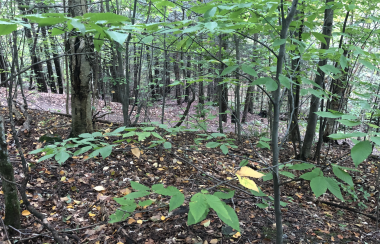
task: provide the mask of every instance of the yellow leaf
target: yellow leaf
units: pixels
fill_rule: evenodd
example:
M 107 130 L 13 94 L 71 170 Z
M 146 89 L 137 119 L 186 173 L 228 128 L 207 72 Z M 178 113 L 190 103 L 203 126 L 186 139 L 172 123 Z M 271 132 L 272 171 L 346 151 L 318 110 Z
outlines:
M 28 210 L 24 210 L 22 213 L 23 216 L 27 216 L 31 214 Z
M 136 222 L 136 220 L 132 218 L 128 219 L 128 224 L 132 224 L 132 223 Z
M 232 236 L 234 237 L 232 238 L 239 238 L 241 236 L 240 232 L 238 232 Z
M 52 210 L 55 210 L 56 208 L 56 206 L 54 206 L 53 205 Z
M 162 221 L 165 220 L 165 216 L 161 216 L 161 219 Z
M 218 242 L 218 240 L 216 239 L 212 239 L 210 242 L 210 244 L 217 244 Z
M 125 244 L 123 242 L 119 242 L 116 244 Z
M 265 175 L 261 173 L 254 170 L 249 167 L 245 166 L 246 167 L 242 167 L 239 171 L 236 172 L 237 175 L 242 176 L 247 176 L 255 178 L 260 178 L 264 176 Z
M 237 176 L 239 180 L 240 184 L 249 189 L 253 190 L 257 192 L 259 192 L 259 190 L 255 182 L 245 177 L 240 177 L 238 174 Z
M 0 191 L 0 194 L 3 195 L 4 194 L 3 191 Z
M 106 189 L 102 186 L 97 186 L 93 188 L 93 189 L 97 191 L 102 191 Z
M 211 220 L 207 219 L 203 221 L 202 220 L 201 225 L 203 225 L 204 227 L 208 227 L 210 225 L 210 221 Z
M 61 177 L 61 181 L 65 181 L 66 180 L 66 176 L 62 176 L 64 177 Z
M 142 224 L 144 222 L 141 220 L 137 220 L 138 225 L 139 224 Z
M 96 216 L 96 214 L 89 212 L 89 216 L 92 217 Z
M 134 155 L 138 158 L 140 157 L 140 152 L 139 148 L 135 147 L 134 146 L 131 150 L 131 151 L 133 154 Z

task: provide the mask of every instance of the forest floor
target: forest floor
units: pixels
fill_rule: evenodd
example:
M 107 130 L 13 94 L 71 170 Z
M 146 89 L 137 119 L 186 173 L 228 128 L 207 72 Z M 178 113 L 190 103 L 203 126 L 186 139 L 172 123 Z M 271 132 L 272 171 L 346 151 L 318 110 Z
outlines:
M 62 166 L 53 160 L 47 160 L 37 163 L 39 155 L 30 155 L 29 152 L 44 145 L 37 140 L 44 134 L 57 134 L 66 139 L 70 132 L 70 117 L 32 109 L 30 113 L 32 117 L 31 131 L 27 134 L 19 133 L 25 156 L 30 164 L 30 181 L 28 187 L 28 196 L 33 205 L 47 216 L 49 223 L 63 235 L 67 233 L 77 237 L 80 243 L 204 243 L 274 243 L 275 237 L 274 212 L 272 206 L 262 209 L 255 204 L 262 203 L 262 198 L 254 196 L 233 179 L 227 184 L 217 187 L 218 191 L 235 190 L 235 197 L 227 203 L 235 208 L 240 222 L 241 230 L 240 236 L 226 227 L 212 210 L 205 221 L 191 226 L 186 225 L 188 208 L 184 206 L 170 214 L 167 207 L 159 208 L 154 204 L 130 217 L 127 221 L 114 224 L 107 224 L 108 217 L 120 206 L 112 199 L 132 192 L 130 181 L 136 181 L 149 187 L 158 183 L 175 186 L 185 195 L 186 204 L 194 193 L 214 186 L 222 181 L 233 178 L 242 157 L 250 157 L 251 161 L 250 166 L 259 170 L 265 167 L 258 163 L 264 161 L 270 165 L 271 155 L 269 150 L 255 147 L 258 137 L 247 137 L 225 156 L 218 148 L 207 148 L 201 145 L 198 150 L 189 149 L 194 143 L 195 133 L 182 133 L 169 137 L 174 148 L 160 156 L 157 151 L 145 149 L 140 158 L 135 157 L 131 151 L 126 149 L 116 150 L 105 160 L 97 158 L 84 161 L 82 157 L 71 158 Z M 287 204 L 282 210 L 285 243 L 379 243 L 380 233 L 376 227 L 376 176 L 379 158 L 372 156 L 358 167 L 358 172 L 350 171 L 355 183 L 356 194 L 349 190 L 342 192 L 346 202 L 341 202 L 328 192 L 317 199 L 313 196 L 308 182 L 297 178 L 303 171 L 292 171 L 296 176 L 294 180 L 281 175 L 283 184 L 281 201 Z M 18 243 L 54 243 L 49 234 L 22 205 L 22 230 L 12 239 Z M 350 145 L 344 144 L 323 147 L 321 154 L 322 164 L 335 163 L 352 168 L 353 163 L 349 155 Z M 9 151 L 10 157 L 15 169 L 15 176 L 18 183 L 23 176 L 20 159 L 17 155 L 15 143 L 10 133 L 10 126 L 7 121 Z M 294 157 L 292 144 L 285 143 L 280 153 L 280 162 L 287 162 Z M 269 196 L 273 196 L 272 182 L 255 179 L 256 184 Z M 110 123 L 96 123 L 101 132 L 116 126 Z M 1 106 L 0 114 L 9 119 L 7 109 Z M 6 236 L 2 225 L 0 225 L 0 236 L 6 241 Z M 167 203 L 168 199 L 158 197 L 156 203 Z M 142 146 L 149 146 L 149 138 L 144 141 Z M 228 133 L 229 138 L 237 139 L 233 133 Z M 332 172 L 328 168 L 324 173 L 331 176 Z M 17 129 L 21 126 L 22 121 L 17 121 Z M 346 209 L 328 204 L 334 203 Z M 358 214 L 346 208 L 356 209 Z M 1 208 L 0 213 L 3 217 L 5 212 Z M 70 239 L 70 243 L 76 243 L 75 239 Z M 0 200 L 5 202 L 2 194 Z M 102 186 L 101 192 L 97 186 Z M 62 101 L 56 103 L 62 105 Z

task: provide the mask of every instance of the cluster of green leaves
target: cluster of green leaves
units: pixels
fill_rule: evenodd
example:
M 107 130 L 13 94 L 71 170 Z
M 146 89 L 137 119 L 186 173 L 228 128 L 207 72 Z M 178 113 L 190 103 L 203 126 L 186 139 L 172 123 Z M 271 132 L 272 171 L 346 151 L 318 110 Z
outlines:
M 351 149 L 351 156 L 356 167 L 367 158 L 371 154 L 373 149 L 373 145 L 380 146 L 380 133 L 373 131 L 369 130 L 368 133 L 361 132 L 343 133 L 338 133 L 329 135 L 330 138 L 334 140 L 349 139 L 356 145 Z M 348 114 L 344 114 L 336 111 L 332 111 L 328 112 L 316 112 L 319 116 L 329 118 L 342 118 L 336 121 L 346 126 L 351 127 L 357 126 L 362 123 L 356 116 Z M 374 124 L 368 123 L 366 124 L 370 127 L 376 129 L 380 128 L 380 127 Z M 368 139 L 364 141 L 359 141 L 354 138 L 359 138 L 357 137 L 362 137 Z
M 312 164 L 306 163 L 302 163 L 300 164 L 294 164 L 296 165 L 288 164 L 279 166 L 280 170 L 279 173 L 294 180 L 295 176 L 293 173 L 283 170 L 285 167 L 291 170 L 295 170 L 299 171 L 312 169 L 314 169 L 310 171 L 302 174 L 299 178 L 310 181 L 310 186 L 312 190 L 316 197 L 318 197 L 323 194 L 328 190 L 335 196 L 342 201 L 344 201 L 341 191 L 341 187 L 345 190 L 346 186 L 342 184 L 345 183 L 350 187 L 354 186 L 354 184 L 351 175 L 345 171 L 359 171 L 352 168 L 345 167 L 335 164 L 331 164 L 332 170 L 336 178 L 340 179 L 343 183 L 337 181 L 334 177 L 330 177 L 324 176 L 323 171 L 319 168 Z M 273 179 L 273 177 L 271 173 L 264 175 L 263 180 L 265 181 Z
M 196 134 L 202 138 L 197 138 L 196 137 L 195 142 L 198 146 L 202 141 L 213 140 L 206 143 L 206 147 L 211 148 L 215 148 L 219 147 L 224 154 L 227 154 L 229 150 L 228 147 L 235 148 L 237 148 L 237 146 L 233 144 L 234 139 L 230 138 L 226 138 L 228 137 L 224 134 L 222 133 L 213 133 L 209 134 Z
M 155 184 L 150 188 L 137 182 L 131 181 L 131 186 L 136 191 L 120 198 L 115 198 L 113 199 L 122 206 L 112 215 L 111 214 L 109 223 L 114 223 L 126 220 L 132 212 L 136 210 L 137 206 L 142 207 L 150 205 L 155 202 L 149 199 L 136 204 L 135 199 L 142 197 L 145 197 L 151 194 L 158 194 L 171 197 L 169 204 L 169 212 L 173 211 L 184 203 L 185 197 L 176 187 L 170 186 L 166 188 L 161 184 Z M 188 224 L 191 225 L 198 223 L 206 218 L 210 208 L 214 210 L 222 221 L 236 230 L 240 231 L 239 222 L 236 213 L 231 207 L 224 203 L 221 199 L 228 199 L 234 197 L 234 190 L 228 193 L 216 192 L 212 195 L 204 189 L 202 192 L 194 195 L 191 199 L 189 205 Z

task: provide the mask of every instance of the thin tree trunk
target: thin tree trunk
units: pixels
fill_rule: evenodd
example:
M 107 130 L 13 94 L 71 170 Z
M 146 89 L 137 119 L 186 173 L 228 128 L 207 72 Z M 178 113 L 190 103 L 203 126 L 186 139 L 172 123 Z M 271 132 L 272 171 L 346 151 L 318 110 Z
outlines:
M 50 88 L 52 93 L 57 93 L 54 76 L 52 65 L 52 61 L 51 60 L 47 60 L 49 61 L 46 61 L 47 69 L 48 72 L 47 83 Z M 51 59 L 49 49 L 50 51 L 50 49 L 46 33 L 47 32 L 46 27 L 41 27 L 41 29 L 42 35 L 44 39 L 43 44 L 44 42 L 44 48 L 46 59 Z
M 178 65 L 179 61 L 180 54 L 177 52 L 175 57 L 175 61 L 173 65 L 175 77 L 175 81 L 178 82 L 180 81 L 180 76 L 179 63 Z M 176 86 L 176 93 L 175 97 L 177 101 L 177 105 L 180 105 L 181 103 L 181 85 L 179 84 L 177 85 Z

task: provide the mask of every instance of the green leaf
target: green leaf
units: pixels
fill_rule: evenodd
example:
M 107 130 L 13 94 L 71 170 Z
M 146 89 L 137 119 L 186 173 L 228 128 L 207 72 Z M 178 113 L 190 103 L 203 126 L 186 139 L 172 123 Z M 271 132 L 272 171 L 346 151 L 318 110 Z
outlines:
M 205 214 L 207 210 L 208 213 L 208 210 L 209 206 L 205 197 L 204 194 L 200 193 L 196 193 L 191 199 L 191 201 L 189 204 L 190 209 L 189 210 L 189 215 L 191 215 L 194 220 L 195 223 L 197 223 L 206 217 Z
M 224 205 L 223 205 L 221 200 L 217 196 L 205 194 L 206 195 L 204 195 L 207 201 L 207 203 L 218 215 L 223 221 L 224 222 L 226 223 L 231 221 L 231 219 Z
M 136 205 L 134 201 L 134 200 L 127 199 L 124 197 L 120 197 L 122 198 L 114 198 L 114 199 L 118 204 L 122 205 L 131 206 Z M 134 211 L 133 209 L 132 211 Z
M 347 67 L 348 67 L 347 62 L 347 60 L 345 56 L 343 55 L 341 55 L 340 60 L 341 61 L 339 61 L 341 66 L 343 70 Z
M 289 89 L 291 88 L 291 83 L 292 83 L 294 82 L 287 77 L 281 74 L 279 78 L 280 83 L 285 87 Z
M 332 65 L 327 64 L 323 66 L 318 67 L 326 74 L 331 74 L 329 73 L 337 74 L 341 71 L 340 70 L 336 68 Z
M 17 26 L 16 24 L 1 20 L 0 21 L 0 36 L 3 35 L 7 35 L 12 33 L 13 31 L 17 30 Z
M 259 188 L 258 186 L 259 192 L 253 191 L 255 190 L 250 190 L 251 193 L 255 196 L 259 197 L 263 196 L 267 196 L 267 194 L 263 193 L 261 189 L 260 190 L 260 186 Z M 273 178 L 273 175 L 272 176 Z
M 125 16 L 115 14 L 110 12 L 105 12 L 107 13 L 87 13 L 82 16 L 85 18 L 89 18 L 90 20 L 95 22 L 100 21 L 104 21 L 103 24 L 108 23 L 119 23 L 125 21 L 129 21 L 129 18 Z
M 365 60 L 360 60 L 359 62 L 363 64 L 363 65 L 369 69 L 374 70 L 379 70 L 378 68 L 371 63 Z
M 154 202 L 152 200 L 148 199 L 149 200 L 141 201 L 137 204 L 141 207 L 149 206 Z
M 341 133 L 333 134 L 329 135 L 328 137 L 332 138 L 333 140 L 337 140 L 349 138 L 356 137 L 363 137 L 368 135 L 365 133 L 359 132 L 355 132 L 353 133 L 349 133 L 345 134 Z
M 322 176 L 318 176 L 318 177 L 313 178 L 310 183 L 311 188 L 316 197 L 317 198 L 321 195 L 326 192 L 328 184 L 327 183 L 326 178 Z
M 88 151 L 94 147 L 92 146 L 88 146 L 84 147 L 79 149 L 80 150 L 75 151 L 73 155 L 76 156 L 84 153 Z
M 197 31 L 202 29 L 202 27 L 198 25 L 194 26 L 187 28 L 182 31 L 182 33 L 188 33 Z M 182 44 L 183 45 L 185 42 L 182 43 Z
M 273 178 L 273 174 L 271 173 L 266 173 L 268 174 L 264 174 L 266 175 L 262 177 L 262 178 L 264 182 L 267 181 L 274 179 Z
M 260 148 L 265 148 L 270 149 L 270 145 L 267 143 L 263 141 L 259 141 L 256 146 Z
M 215 142 L 208 142 L 206 145 L 206 147 L 210 148 L 214 148 L 218 147 L 221 143 Z
M 329 38 L 329 36 L 315 32 L 311 32 L 315 37 L 317 39 L 323 43 L 327 45 L 327 43 L 325 39 L 325 37 Z
M 79 135 L 79 137 L 84 138 L 92 138 L 93 137 L 92 134 L 88 133 L 83 133 Z
M 264 209 L 268 207 L 269 205 L 268 204 L 260 203 L 256 203 L 256 207 L 257 206 L 262 209 Z
M 76 28 L 84 35 L 86 30 L 85 26 L 77 19 L 72 19 L 71 21 L 71 25 L 75 28 Z
M 346 172 L 340 168 L 334 165 L 333 165 L 332 169 L 333 169 L 334 174 L 340 179 L 348 184 L 348 185 L 353 186 L 353 184 L 352 177 Z
M 276 39 L 273 44 L 273 47 L 280 46 L 286 43 L 286 39 Z
M 349 127 L 353 126 L 356 126 L 362 124 L 360 123 L 362 122 L 358 121 L 342 120 L 344 119 L 340 120 L 337 120 L 337 121 L 346 126 L 351 126 Z
M 114 214 L 110 215 L 110 218 L 109 223 L 115 223 L 123 221 L 127 219 L 130 215 L 130 214 L 118 209 Z
M 35 150 L 34 150 L 28 153 L 29 154 L 36 154 L 41 152 L 46 148 L 40 148 Z
M 205 15 L 204 13 L 204 18 L 206 18 L 213 17 L 215 14 L 217 10 L 217 7 L 214 7 L 206 11 Z
M 295 175 L 289 172 L 283 171 L 278 172 L 282 175 L 283 175 L 292 179 L 295 178 Z
M 379 147 L 380 145 L 380 137 L 371 137 L 371 141 L 372 141 L 378 145 Z
M 146 191 L 150 190 L 150 188 L 144 185 L 134 181 L 131 181 L 131 186 L 134 190 L 141 191 Z
M 258 79 L 253 82 L 252 81 L 252 85 L 256 85 L 265 84 L 267 88 L 267 91 L 270 92 L 276 90 L 278 87 L 277 83 L 272 78 L 268 77 L 263 77 Z
M 220 76 L 223 76 L 230 73 L 234 71 L 238 68 L 238 65 L 233 65 L 235 66 L 230 66 L 224 69 Z
M 122 33 L 119 32 L 106 30 L 105 32 L 108 34 L 111 39 L 117 42 L 121 45 L 123 45 L 128 36 L 128 34 Z
M 212 195 L 216 196 L 221 199 L 229 199 L 233 197 L 235 192 L 236 191 L 231 191 L 227 193 L 220 192 L 216 192 Z
M 289 167 L 289 169 L 298 170 L 303 170 L 315 167 L 314 165 L 307 163 L 300 163 L 302 164 L 297 164 Z
M 42 157 L 37 161 L 40 162 L 53 157 L 54 156 L 56 155 L 54 154 L 50 154 L 46 155 Z
M 225 217 L 221 215 L 217 212 L 218 216 L 224 223 L 228 225 L 234 229 L 238 231 L 240 231 L 239 221 L 237 216 L 233 208 L 229 206 L 225 203 L 221 201 L 221 203 L 228 215 L 228 218 L 225 218 Z
M 180 193 L 177 194 L 176 194 L 170 199 L 169 208 L 169 212 L 170 212 L 182 205 L 185 199 L 184 194 Z
M 371 154 L 372 150 L 372 146 L 370 142 L 368 141 L 362 141 L 358 143 L 351 149 L 351 155 L 355 166 L 357 166 L 362 162 Z
M 169 142 L 165 142 L 163 145 L 163 146 L 165 149 L 169 149 L 172 148 L 172 144 Z
M 169 186 L 166 188 L 160 186 L 160 184 L 158 184 L 153 186 L 152 185 L 152 190 L 153 190 L 158 194 L 164 195 L 167 196 L 173 196 L 181 193 L 177 188 L 173 186 Z
M 126 199 L 133 199 L 146 196 L 150 194 L 149 192 L 145 191 L 140 191 L 138 192 L 133 192 L 125 196 Z
M 67 150 L 61 150 L 55 155 L 55 159 L 60 165 L 63 164 L 70 156 L 70 154 L 65 151 Z
M 151 134 L 151 132 L 139 132 L 137 133 L 138 137 L 139 142 L 140 141 L 144 140 L 150 136 Z
M 54 36 L 59 35 L 65 33 L 65 31 L 57 28 L 53 28 L 51 31 L 51 36 Z M 0 29 L 1 31 L 1 27 L 0 25 Z
M 340 188 L 338 184 L 334 179 L 330 178 L 325 178 L 325 182 L 327 183 L 327 187 L 331 193 L 339 199 L 344 202 L 344 199 L 341 193 L 341 192 Z
M 307 180 L 311 180 L 317 177 L 322 176 L 323 176 L 323 174 L 320 168 L 315 168 L 313 171 L 306 173 L 300 176 L 300 178 Z
M 141 42 L 146 44 L 150 44 L 154 38 L 151 34 L 150 36 L 147 36 L 142 39 Z
M 104 159 L 110 155 L 112 151 L 112 147 L 113 149 L 112 145 L 108 145 L 104 147 L 103 147 L 99 149 L 98 149 L 100 153 L 103 158 Z
M 228 147 L 224 144 L 223 143 L 220 147 L 220 148 L 225 155 L 227 154 L 229 150 L 228 151 Z
M 239 167 L 244 167 L 245 166 L 250 162 L 246 159 L 243 159 L 239 165 Z
M 340 113 L 324 112 L 316 112 L 314 113 L 322 117 L 333 118 L 338 118 L 342 116 L 343 114 L 344 113 Z
M 248 65 L 246 64 L 244 64 L 241 66 L 243 71 L 248 74 L 252 76 L 257 78 L 258 76 L 257 72 L 252 68 Z
M 215 31 L 213 30 L 219 25 L 215 22 L 207 22 L 206 24 L 205 22 L 205 27 L 211 32 Z

